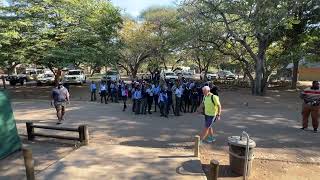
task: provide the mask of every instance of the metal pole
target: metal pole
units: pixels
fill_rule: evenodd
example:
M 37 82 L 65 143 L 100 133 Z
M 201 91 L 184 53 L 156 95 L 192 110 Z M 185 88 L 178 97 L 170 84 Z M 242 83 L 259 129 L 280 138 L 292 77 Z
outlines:
M 200 136 L 198 135 L 196 135 L 194 139 L 195 139 L 194 152 L 194 156 L 196 157 L 200 157 L 200 152 L 199 148 L 200 144 Z
M 244 167 L 243 180 L 247 180 L 248 163 L 249 149 L 249 141 L 250 139 L 248 134 L 244 131 L 243 130 L 242 135 L 246 136 L 247 140 L 245 155 L 245 162 Z
M 32 151 L 29 149 L 23 148 L 22 150 L 23 152 L 24 162 L 26 170 L 26 174 L 27 180 L 35 180 L 34 167 L 34 162 L 32 158 Z

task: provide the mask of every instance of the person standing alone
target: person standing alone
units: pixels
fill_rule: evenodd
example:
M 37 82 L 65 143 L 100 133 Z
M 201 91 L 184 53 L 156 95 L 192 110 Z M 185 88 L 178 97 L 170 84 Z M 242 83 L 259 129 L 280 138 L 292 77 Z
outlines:
M 202 89 L 204 97 L 203 96 L 202 107 L 201 105 L 198 109 L 198 112 L 202 110 L 204 110 L 203 111 L 205 118 L 205 126 L 200 136 L 202 143 L 208 136 L 207 142 L 214 142 L 215 140 L 215 138 L 213 136 L 214 132 L 212 127 L 215 121 L 220 119 L 221 113 L 221 106 L 220 102 L 219 97 L 210 93 L 210 87 L 208 86 L 204 86 Z
M 311 114 L 313 129 L 314 129 L 314 133 L 317 133 L 318 128 L 319 124 L 319 119 L 320 99 L 320 89 L 319 82 L 317 81 L 313 81 L 312 86 L 311 88 L 308 88 L 304 90 L 301 94 L 301 98 L 304 100 L 302 114 L 303 117 L 302 130 L 308 128 L 308 121 L 310 114 Z
M 62 82 L 59 82 L 57 86 L 52 90 L 52 93 L 51 98 L 52 96 L 51 106 L 53 106 L 55 107 L 58 120 L 57 124 L 61 124 L 61 121 L 64 120 L 64 117 L 66 109 L 66 104 L 68 103 L 69 105 L 70 101 L 70 96 L 68 90 L 64 87 Z

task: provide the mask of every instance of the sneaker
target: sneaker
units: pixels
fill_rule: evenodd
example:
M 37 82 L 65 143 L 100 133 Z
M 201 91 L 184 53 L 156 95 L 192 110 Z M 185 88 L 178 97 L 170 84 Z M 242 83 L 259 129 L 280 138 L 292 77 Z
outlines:
M 62 123 L 63 122 L 59 121 L 55 124 L 59 125 L 62 124 Z
M 307 129 L 303 127 L 299 129 L 304 130 Z
M 314 133 L 317 133 L 317 128 L 314 128 Z
M 210 136 L 209 136 L 206 141 L 209 143 L 212 143 L 216 141 L 216 139 L 214 137 Z

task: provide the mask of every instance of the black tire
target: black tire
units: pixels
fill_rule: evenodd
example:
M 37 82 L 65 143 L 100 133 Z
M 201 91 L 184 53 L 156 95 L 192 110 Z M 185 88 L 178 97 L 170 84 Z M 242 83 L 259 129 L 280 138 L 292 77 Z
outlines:
M 17 83 L 16 80 L 10 80 L 9 83 L 11 86 L 16 86 Z
M 20 82 L 19 82 L 22 87 L 25 83 L 26 79 L 20 79 Z

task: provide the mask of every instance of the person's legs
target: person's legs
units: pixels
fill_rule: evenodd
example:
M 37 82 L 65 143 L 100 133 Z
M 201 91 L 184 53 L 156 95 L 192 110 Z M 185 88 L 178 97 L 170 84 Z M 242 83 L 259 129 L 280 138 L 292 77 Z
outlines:
M 146 102 L 144 97 L 143 99 L 142 97 L 141 101 L 140 114 L 145 114 L 145 104 L 146 106 L 145 102 Z
M 148 113 L 151 114 L 151 109 L 153 101 L 153 97 L 148 97 Z
M 154 112 L 157 112 L 158 100 L 159 96 L 158 95 L 154 95 L 155 108 Z
M 163 112 L 164 108 L 164 103 L 162 102 L 159 103 L 160 112 L 161 116 L 164 116 L 164 110 Z
M 302 113 L 303 119 L 302 126 L 303 130 L 304 128 L 308 128 L 308 119 L 311 112 L 311 110 L 309 106 L 310 105 L 303 105 L 303 109 Z
M 95 101 L 92 99 L 94 99 L 93 94 L 94 96 L 94 92 L 92 90 L 91 93 L 91 101 Z
M 94 93 L 94 101 L 98 100 L 97 99 L 96 95 L 96 91 L 92 92 Z
M 131 100 L 133 101 L 132 110 L 132 112 L 135 112 L 136 100 L 135 99 Z
M 123 97 L 123 111 L 125 111 L 127 107 L 126 103 L 127 99 L 126 97 Z
M 176 97 L 176 104 L 175 111 L 175 115 L 178 116 L 180 115 L 180 106 L 181 98 Z
M 104 94 L 104 98 L 105 104 L 108 104 L 106 94 Z
M 61 121 L 62 117 L 62 107 L 60 105 L 56 105 L 56 113 L 59 123 Z
M 61 120 L 64 120 L 65 110 L 65 106 L 63 105 L 61 109 Z
M 137 99 L 136 102 L 136 107 L 135 114 L 140 114 L 141 100 L 142 99 Z
M 319 126 L 319 108 L 317 107 L 312 107 L 311 116 L 312 120 L 312 124 L 315 131 L 317 131 L 317 130 Z
M 164 116 L 167 117 L 168 117 L 168 103 L 166 102 L 162 104 L 164 104 L 163 110 L 164 112 Z
M 214 118 L 213 116 L 209 116 L 205 115 L 205 127 L 200 136 L 201 140 L 205 140 L 209 133 L 213 135 L 213 130 L 211 133 L 212 128 L 211 127 L 213 123 Z
M 200 140 L 205 140 L 209 132 L 209 128 L 204 128 L 200 135 Z
M 118 91 L 116 91 L 115 96 L 115 102 L 118 103 L 119 103 L 118 100 Z

